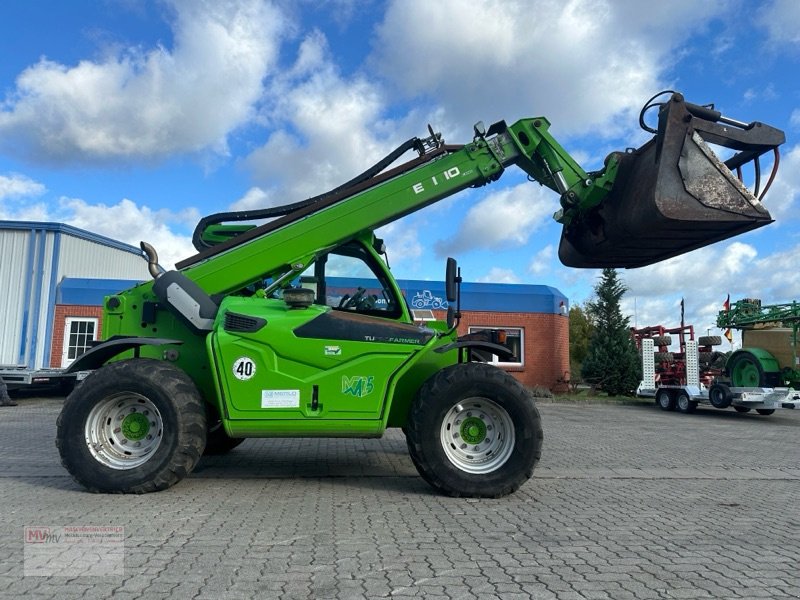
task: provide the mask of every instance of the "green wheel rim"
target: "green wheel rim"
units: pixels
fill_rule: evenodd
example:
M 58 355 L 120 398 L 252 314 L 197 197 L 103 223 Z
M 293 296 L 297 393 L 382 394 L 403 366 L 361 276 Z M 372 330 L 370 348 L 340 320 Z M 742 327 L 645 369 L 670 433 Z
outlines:
M 757 365 L 749 359 L 740 359 L 735 366 L 732 373 L 732 378 L 734 386 L 741 387 L 760 387 L 761 379 L 760 371 Z

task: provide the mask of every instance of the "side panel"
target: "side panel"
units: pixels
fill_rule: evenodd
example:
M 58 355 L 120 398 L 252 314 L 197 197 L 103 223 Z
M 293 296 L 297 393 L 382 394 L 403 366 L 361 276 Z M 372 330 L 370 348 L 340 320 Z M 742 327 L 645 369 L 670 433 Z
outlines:
M 387 403 L 392 393 L 396 377 L 433 338 L 432 332 L 378 317 L 344 314 L 319 305 L 304 309 L 290 309 L 282 301 L 257 298 L 229 298 L 223 304 L 211 342 L 219 388 L 223 397 L 225 424 L 230 434 L 244 436 L 317 435 L 378 435 L 383 429 Z M 232 314 L 237 319 L 248 317 L 259 320 L 259 329 L 249 332 L 226 329 L 226 318 Z M 400 338 L 394 337 L 399 328 L 405 328 L 409 336 Z M 331 326 L 331 321 L 351 325 L 346 328 Z M 362 336 L 360 328 L 370 333 Z

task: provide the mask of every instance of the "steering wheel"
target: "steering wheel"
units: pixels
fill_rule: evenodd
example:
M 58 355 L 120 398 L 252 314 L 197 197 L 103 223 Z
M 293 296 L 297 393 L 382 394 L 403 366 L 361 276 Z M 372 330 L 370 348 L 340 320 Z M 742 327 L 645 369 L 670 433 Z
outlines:
M 355 293 L 351 296 L 347 294 L 340 300 L 339 307 L 345 309 L 355 308 L 359 307 L 365 294 L 367 290 L 363 287 L 359 287 Z

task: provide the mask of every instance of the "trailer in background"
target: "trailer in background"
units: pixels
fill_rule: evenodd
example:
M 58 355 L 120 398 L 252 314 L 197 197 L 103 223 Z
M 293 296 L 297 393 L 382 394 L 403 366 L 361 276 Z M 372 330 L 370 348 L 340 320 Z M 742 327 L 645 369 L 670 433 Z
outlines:
M 762 415 L 770 415 L 777 409 L 793 409 L 800 408 L 800 391 L 783 387 L 733 387 L 721 377 L 716 377 L 710 382 L 701 380 L 700 362 L 698 356 L 698 341 L 686 340 L 681 367 L 671 364 L 667 370 L 671 375 L 680 369 L 685 375 L 681 381 L 661 382 L 657 366 L 654 339 L 644 337 L 640 342 L 642 358 L 643 378 L 637 389 L 637 397 L 653 397 L 656 404 L 666 411 L 677 410 L 686 413 L 694 412 L 699 404 L 707 404 L 719 409 L 724 409 L 731 406 L 738 412 L 747 412 L 753 410 Z

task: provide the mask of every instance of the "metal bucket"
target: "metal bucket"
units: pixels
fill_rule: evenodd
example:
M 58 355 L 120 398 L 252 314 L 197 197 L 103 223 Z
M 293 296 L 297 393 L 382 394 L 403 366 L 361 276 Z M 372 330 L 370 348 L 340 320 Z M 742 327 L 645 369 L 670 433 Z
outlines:
M 752 123 L 743 128 L 722 124 L 696 116 L 709 114 L 709 110 L 685 103 L 680 94 L 676 94 L 660 108 L 658 133 L 640 149 L 615 154 L 620 161 L 619 171 L 612 190 L 601 204 L 585 213 L 563 229 L 559 249 L 559 258 L 566 266 L 592 268 L 614 267 L 630 268 L 648 265 L 766 225 L 773 221 L 768 211 L 731 171 L 780 145 L 786 139 L 781 131 L 760 123 Z M 738 153 L 723 163 L 714 153 L 708 144 L 715 144 L 731 148 Z

